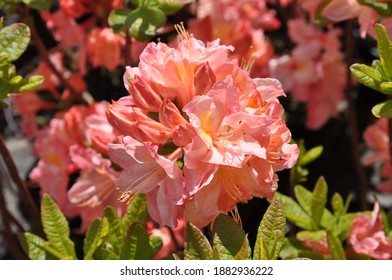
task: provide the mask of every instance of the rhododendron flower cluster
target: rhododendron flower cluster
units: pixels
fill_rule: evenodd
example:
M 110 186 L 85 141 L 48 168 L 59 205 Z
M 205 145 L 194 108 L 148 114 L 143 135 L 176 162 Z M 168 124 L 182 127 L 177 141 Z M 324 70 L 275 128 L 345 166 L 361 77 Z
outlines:
M 379 119 L 372 125 L 367 128 L 364 133 L 363 137 L 369 151 L 363 156 L 362 160 L 364 165 L 368 166 L 373 165 L 376 167 L 378 164 L 381 167 L 377 175 L 378 179 L 377 189 L 382 192 L 392 193 L 392 165 L 390 157 L 389 142 L 390 141 L 389 137 L 388 120 L 386 119 Z
M 375 202 L 374 209 L 370 217 L 366 215 L 361 215 L 357 216 L 352 225 L 349 233 L 348 240 L 352 247 L 352 249 L 355 253 L 364 254 L 368 255 L 376 259 L 383 259 L 387 260 L 392 258 L 392 239 L 385 236 L 384 227 L 381 214 L 380 209 L 378 202 Z
M 307 104 L 307 117 L 306 126 L 310 129 L 319 129 L 332 117 L 338 116 L 339 112 L 342 108 L 344 97 L 344 90 L 346 86 L 346 75 L 347 67 L 344 62 L 339 39 L 340 30 L 336 29 L 329 29 L 328 32 L 324 32 L 313 25 L 306 23 L 302 18 L 288 21 L 289 36 L 296 45 L 289 56 L 288 54 L 270 60 L 270 75 L 280 80 L 285 91 L 292 93 L 296 100 Z
M 177 47 L 173 48 L 163 43 L 150 43 L 141 55 L 138 67 L 128 67 L 124 76 L 124 83 L 130 95 L 110 104 L 107 110 L 108 121 L 122 134 L 117 141 L 108 145 L 109 157 L 123 169 L 120 176 L 116 181 L 123 193 L 119 200 L 127 201 L 139 193 L 146 193 L 149 211 L 152 218 L 160 224 L 175 227 L 179 219 L 183 218 L 200 227 L 207 225 L 220 213 L 230 212 L 240 202 L 246 202 L 255 197 L 263 197 L 272 198 L 277 188 L 277 176 L 275 172 L 291 167 L 296 161 L 298 154 L 298 146 L 290 144 L 291 135 L 282 117 L 284 111 L 278 100 L 284 93 L 278 81 L 274 79 L 251 78 L 247 71 L 239 67 L 238 60 L 229 60 L 229 52 L 233 51 L 233 47 L 222 45 L 216 40 L 206 44 L 190 36 L 185 32 L 181 32 L 181 39 Z

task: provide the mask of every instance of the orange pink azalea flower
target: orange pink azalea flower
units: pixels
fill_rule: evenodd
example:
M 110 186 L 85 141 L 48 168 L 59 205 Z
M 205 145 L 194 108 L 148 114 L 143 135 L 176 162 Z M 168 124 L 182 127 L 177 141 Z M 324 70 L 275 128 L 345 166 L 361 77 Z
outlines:
M 374 209 L 370 217 L 366 215 L 361 215 L 357 216 L 353 222 L 349 233 L 348 240 L 352 247 L 352 251 L 359 254 L 365 254 L 370 256 L 376 259 L 383 259 L 385 260 L 392 259 L 392 239 L 386 236 L 384 230 L 384 225 L 382 219 L 378 202 L 375 202 Z
M 274 79 L 251 78 L 249 72 L 239 67 L 237 60 L 230 60 L 229 54 L 234 48 L 230 46 L 221 45 L 218 40 L 205 44 L 183 32 L 182 39 L 174 49 L 163 43 L 150 43 L 141 55 L 138 67 L 127 67 L 124 77 L 124 83 L 130 95 L 119 100 L 108 107 L 107 114 L 109 122 L 122 134 L 116 142 L 108 145 L 110 159 L 123 169 L 116 182 L 123 192 L 120 199 L 125 201 L 140 193 L 147 193 L 147 202 L 151 217 L 160 224 L 175 228 L 179 220 L 184 219 L 202 227 L 211 222 L 218 214 L 230 212 L 240 202 L 245 203 L 254 197 L 272 197 L 277 188 L 278 179 L 275 172 L 292 167 L 297 160 L 298 150 L 296 145 L 289 144 L 291 135 L 282 117 L 284 111 L 278 100 L 284 93 L 279 82 Z

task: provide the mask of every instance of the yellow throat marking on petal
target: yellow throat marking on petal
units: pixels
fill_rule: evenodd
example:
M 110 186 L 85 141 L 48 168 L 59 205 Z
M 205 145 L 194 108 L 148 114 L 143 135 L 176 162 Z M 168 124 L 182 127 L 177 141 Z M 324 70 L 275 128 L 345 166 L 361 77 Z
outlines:
M 60 156 L 59 155 L 52 151 L 48 151 L 47 155 L 46 153 L 46 158 L 47 162 L 51 164 L 56 166 L 61 167 L 64 165 L 62 160 Z

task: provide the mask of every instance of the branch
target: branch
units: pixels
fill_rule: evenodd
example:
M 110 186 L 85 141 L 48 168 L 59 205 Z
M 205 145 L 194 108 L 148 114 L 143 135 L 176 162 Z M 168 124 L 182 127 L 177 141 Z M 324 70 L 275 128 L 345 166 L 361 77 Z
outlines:
M 82 97 L 68 81 L 68 80 L 64 78 L 63 74 L 57 69 L 50 59 L 49 56 L 48 52 L 45 47 L 33 23 L 29 25 L 31 32 L 31 37 L 34 44 L 43 61 L 64 86 L 65 87 L 69 90 L 72 96 L 77 100 L 84 102 L 86 102 Z
M 27 187 L 24 182 L 20 177 L 18 170 L 12 157 L 2 137 L 0 135 L 0 154 L 3 158 L 5 164 L 11 177 L 11 178 L 18 188 L 24 200 L 30 208 L 32 218 L 36 223 L 41 228 L 40 214 L 36 205 L 33 200 Z

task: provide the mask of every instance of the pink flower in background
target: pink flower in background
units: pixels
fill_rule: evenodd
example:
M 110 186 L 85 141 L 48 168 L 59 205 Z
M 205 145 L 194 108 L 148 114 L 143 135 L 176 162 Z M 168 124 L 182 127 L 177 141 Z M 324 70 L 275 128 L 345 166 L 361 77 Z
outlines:
M 199 6 L 197 12 L 197 19 L 190 21 L 188 30 L 198 38 L 206 42 L 219 38 L 223 44 L 234 46 L 235 50 L 230 54 L 230 58 L 249 63 L 248 67 L 251 68 L 251 74 L 258 77 L 267 76 L 267 64 L 268 60 L 273 54 L 273 48 L 264 35 L 264 30 L 274 30 L 280 27 L 280 23 L 275 17 L 274 11 L 268 9 L 264 1 L 244 0 L 239 1 L 227 0 L 221 0 L 217 1 L 205 0 Z
M 375 259 L 383 259 L 385 260 L 392 259 L 392 239 L 385 236 L 384 227 L 381 214 L 379 211 L 380 209 L 378 202 L 375 202 L 374 209 L 370 217 L 366 215 L 361 215 L 357 216 L 353 222 L 349 233 L 348 240 L 352 247 L 352 249 L 355 253 L 368 255 Z
M 63 50 L 67 50 L 67 54 L 72 54 L 72 59 L 75 64 L 74 66 L 83 76 L 87 71 L 86 67 L 87 55 L 85 44 L 87 39 L 87 35 L 84 29 L 80 26 L 77 23 L 73 18 L 67 16 L 63 11 L 60 10 L 53 13 L 50 13 L 45 11 L 41 12 L 42 17 L 45 19 L 48 29 L 53 31 L 54 38 L 59 42 Z
M 53 119 L 50 123 L 49 127 L 39 132 L 34 146 L 36 155 L 39 159 L 37 166 L 32 171 L 30 174 L 31 179 L 39 183 L 41 190 L 41 194 L 47 193 L 55 200 L 66 216 L 74 216 L 76 213 L 75 208 L 69 201 L 67 195 L 67 191 L 69 180 L 69 175 L 73 173 L 76 169 L 71 160 L 69 153 L 69 147 L 77 142 L 71 138 L 65 133 L 64 126 L 64 121 L 61 119 Z
M 81 231 L 85 231 L 94 219 L 102 214 L 107 205 L 111 205 L 121 216 L 124 212 L 125 205 L 117 202 L 119 194 L 116 190 L 115 178 L 119 175 L 111 167 L 111 161 L 103 157 L 107 155 L 107 144 L 116 140 L 116 133 L 105 117 L 107 102 L 97 102 L 87 106 L 75 105 L 64 113 L 51 120 L 48 128 L 39 131 L 35 143 L 36 154 L 39 159 L 38 165 L 33 170 L 30 175 L 31 179 L 38 182 L 41 188 L 41 194 L 47 193 L 53 197 L 65 215 L 72 217 L 79 215 L 82 219 Z M 70 175 L 80 173 L 75 182 L 70 182 Z
M 75 19 L 77 19 L 87 15 L 91 17 L 95 17 L 99 20 L 107 20 L 109 14 L 111 10 L 115 9 L 119 9 L 123 7 L 123 0 L 60 0 L 60 9 L 66 13 L 69 16 Z M 91 19 L 87 21 L 90 24 L 94 24 L 90 22 L 94 19 Z
M 389 144 L 388 119 L 384 118 L 381 118 L 367 128 L 366 129 L 363 135 L 366 144 L 369 151 L 363 156 L 362 161 L 364 165 L 368 166 L 372 165 L 381 164 L 381 168 L 378 175 L 380 181 L 377 185 L 377 189 L 382 192 L 392 193 L 392 164 L 390 159 Z
M 296 43 L 296 47 L 292 50 L 291 55 L 284 55 L 270 61 L 270 69 L 271 75 L 281 81 L 285 91 L 291 92 L 297 101 L 307 103 L 307 119 L 306 126 L 310 129 L 318 129 L 324 125 L 330 118 L 338 116 L 339 111 L 342 106 L 344 98 L 344 91 L 346 84 L 346 68 L 340 48 L 339 37 L 340 31 L 336 29 L 331 29 L 326 33 L 307 23 L 300 19 L 288 21 L 289 33 L 292 40 Z
M 128 67 L 124 76 L 124 84 L 131 96 L 122 98 L 108 107 L 107 114 L 109 121 L 123 136 L 116 142 L 109 145 L 109 157 L 123 169 L 120 176 L 116 181 L 123 192 L 121 200 L 127 201 L 138 193 L 147 193 L 148 208 L 152 218 L 160 224 L 175 227 L 182 217 L 200 227 L 207 225 L 219 214 L 230 212 L 239 201 L 245 203 L 254 197 L 272 197 L 277 188 L 277 176 L 275 172 L 295 165 L 298 155 L 298 146 L 289 144 L 291 135 L 282 118 L 283 109 L 278 100 L 284 93 L 279 82 L 273 79 L 252 79 L 247 71 L 238 66 L 237 60 L 229 60 L 228 52 L 232 47 L 221 45 L 216 41 L 205 44 L 183 32 L 179 44 L 174 49 L 162 43 L 150 43 L 141 56 L 139 67 Z
M 112 71 L 116 69 L 116 67 L 122 64 L 122 49 L 125 44 L 125 38 L 113 33 L 112 29 L 108 28 L 102 28 L 94 27 L 88 36 L 87 45 L 87 53 L 91 62 L 94 67 L 104 67 L 107 69 Z
M 365 5 L 361 5 L 358 0 L 333 0 L 326 5 L 322 11 L 322 16 L 326 17 L 326 18 L 336 22 L 357 18 L 358 22 L 360 26 L 360 33 L 362 38 L 366 38 L 365 37 L 368 31 L 374 24 L 380 16 L 377 13 L 374 9 L 370 7 Z

